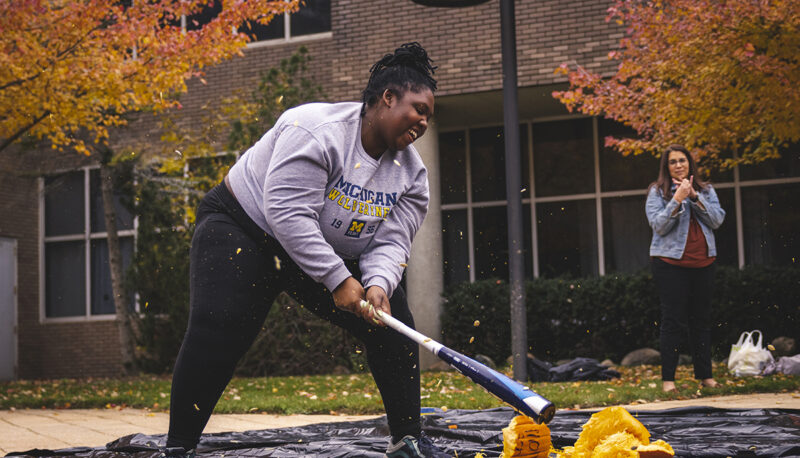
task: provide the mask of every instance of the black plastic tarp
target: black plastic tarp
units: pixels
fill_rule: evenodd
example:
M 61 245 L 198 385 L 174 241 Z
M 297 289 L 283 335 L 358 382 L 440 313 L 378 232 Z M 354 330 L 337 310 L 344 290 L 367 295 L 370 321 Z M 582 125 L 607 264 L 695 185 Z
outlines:
M 596 359 L 583 357 L 576 358 L 568 362 L 555 366 L 548 362 L 534 358 L 528 357 L 527 362 L 527 374 L 530 381 L 537 382 L 589 381 L 608 380 L 616 378 L 620 378 L 620 373 L 617 371 L 604 366 Z
M 779 457 L 800 456 L 800 410 L 757 409 L 753 410 L 735 410 L 700 407 L 641 412 L 634 414 L 650 432 L 652 440 L 662 439 L 668 442 L 679 457 Z M 203 435 L 198 450 L 198 456 L 205 457 L 382 457 L 389 439 L 384 417 L 368 421 L 318 424 L 299 427 Z M 436 411 L 423 417 L 423 429 L 440 448 L 457 457 L 472 457 L 479 451 L 490 457 L 498 457 L 502 451 L 502 430 L 516 414 L 509 407 L 485 410 L 460 410 Z M 75 448 L 56 450 L 35 450 L 11 455 L 34 456 L 115 457 L 154 458 L 158 456 L 157 447 L 164 444 L 165 436 L 135 434 L 118 439 L 101 448 Z M 593 411 L 559 411 L 550 424 L 553 445 L 557 448 L 573 445 Z

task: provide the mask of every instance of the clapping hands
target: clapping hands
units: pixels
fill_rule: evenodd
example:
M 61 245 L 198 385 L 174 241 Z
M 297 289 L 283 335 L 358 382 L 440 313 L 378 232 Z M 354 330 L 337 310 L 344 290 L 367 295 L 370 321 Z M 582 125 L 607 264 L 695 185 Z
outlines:
M 674 193 L 674 198 L 677 202 L 682 203 L 685 198 L 688 197 L 693 200 L 697 199 L 697 193 L 693 187 L 693 175 L 686 179 L 680 180 L 673 178 L 672 182 L 678 186 Z

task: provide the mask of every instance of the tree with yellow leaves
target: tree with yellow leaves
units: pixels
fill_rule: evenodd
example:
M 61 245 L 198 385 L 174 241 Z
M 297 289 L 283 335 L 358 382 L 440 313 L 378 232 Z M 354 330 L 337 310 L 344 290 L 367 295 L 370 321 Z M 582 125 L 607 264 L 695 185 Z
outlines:
M 795 0 L 617 0 L 609 10 L 609 18 L 626 27 L 619 49 L 611 52 L 609 57 L 620 63 L 615 73 L 609 78 L 564 64 L 558 71 L 569 74 L 570 89 L 552 94 L 570 109 L 593 115 L 602 115 L 633 127 L 641 136 L 637 139 L 606 138 L 606 145 L 615 147 L 625 154 L 660 151 L 670 143 L 682 143 L 697 153 L 706 165 L 730 168 L 737 164 L 755 163 L 779 156 L 782 149 L 800 141 L 800 3 Z
M 179 105 L 177 95 L 186 91 L 186 81 L 193 77 L 202 78 L 202 69 L 241 54 L 249 38 L 242 26 L 254 22 L 266 24 L 277 15 L 298 9 L 298 1 L 268 0 L 0 0 L 0 152 L 24 137 L 48 141 L 57 149 L 68 148 L 92 157 L 101 165 L 101 184 L 108 235 L 109 255 L 123 366 L 127 372 L 135 371 L 134 349 L 135 341 L 124 292 L 122 268 L 112 196 L 112 166 L 115 154 L 108 141 L 110 128 L 126 125 L 128 114 L 145 111 L 159 112 Z M 218 13 L 207 23 L 184 26 L 180 24 L 210 9 Z

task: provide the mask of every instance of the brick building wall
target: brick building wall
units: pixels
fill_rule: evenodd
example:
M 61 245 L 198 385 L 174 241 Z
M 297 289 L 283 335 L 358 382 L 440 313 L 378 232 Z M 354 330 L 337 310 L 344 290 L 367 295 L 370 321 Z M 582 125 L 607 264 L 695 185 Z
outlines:
M 313 59 L 308 75 L 323 87 L 329 101 L 358 100 L 368 78 L 370 65 L 403 42 L 418 41 L 426 48 L 438 67 L 439 96 L 502 90 L 499 3 L 493 0 L 476 7 L 453 9 L 423 7 L 408 0 L 333 0 L 332 5 L 332 37 L 295 42 L 261 44 L 245 49 L 244 56 L 206 70 L 205 85 L 196 79 L 188 82 L 188 92 L 182 96 L 179 117 L 182 124 L 195 126 L 202 122 L 208 107 L 239 91 L 246 95 L 256 88 L 262 74 L 290 55 L 302 44 L 308 48 Z M 31 155 L 20 156 L 8 150 L 0 153 L 0 236 L 18 239 L 19 376 L 23 378 L 114 376 L 120 371 L 117 331 L 114 320 L 42 323 L 40 315 L 39 274 L 39 200 L 36 178 L 48 170 L 62 170 L 85 163 L 85 158 L 67 154 L 56 156 L 48 152 L 45 159 Z M 554 69 L 564 62 L 578 63 L 594 71 L 607 74 L 614 70 L 614 63 L 607 58 L 608 51 L 616 47 L 623 33 L 617 25 L 605 22 L 606 11 L 612 0 L 517 0 L 516 5 L 517 57 L 519 86 L 526 87 L 565 82 L 564 76 L 553 74 Z M 158 123 L 153 116 L 145 113 L 112 137 L 118 150 L 137 144 L 158 142 Z
M 115 322 L 110 320 L 62 323 L 42 322 L 40 315 L 40 289 L 39 188 L 38 177 L 49 172 L 73 168 L 88 164 L 87 158 L 71 153 L 60 153 L 49 151 L 21 153 L 15 149 L 0 152 L 0 236 L 17 239 L 18 302 L 17 306 L 18 340 L 18 376 L 24 379 L 119 375 L 120 369 L 117 332 Z
M 474 7 L 453 9 L 425 7 L 408 1 L 343 0 L 333 4 L 335 48 L 343 51 L 333 59 L 331 93 L 336 100 L 356 97 L 366 82 L 367 72 L 372 62 L 401 43 L 415 40 L 424 45 L 438 66 L 439 96 L 502 89 L 502 60 L 500 40 L 499 1 L 491 1 Z M 554 75 L 552 71 L 563 62 L 576 61 L 593 69 L 606 72 L 613 69 L 607 58 L 608 51 L 617 44 L 622 35 L 618 27 L 605 22 L 606 10 L 612 2 L 603 0 L 524 0 L 516 2 L 516 26 L 519 86 L 530 86 L 565 81 L 564 77 Z
M 332 37 L 300 42 L 259 45 L 246 49 L 243 56 L 206 70 L 205 85 L 195 78 L 188 83 L 188 92 L 181 97 L 181 121 L 186 125 L 197 125 L 202 122 L 205 105 L 212 104 L 239 91 L 248 94 L 257 87 L 261 75 L 290 55 L 301 45 L 306 46 L 313 60 L 308 75 L 322 87 L 329 101 L 359 100 L 368 79 L 370 66 L 383 55 L 406 41 L 419 41 L 437 64 L 438 96 L 502 90 L 502 64 L 499 5 L 497 0 L 466 8 L 437 8 L 421 6 L 408 0 L 334 0 L 332 4 Z M 579 64 L 595 72 L 611 74 L 616 66 L 607 56 L 610 50 L 616 48 L 623 34 L 619 26 L 605 21 L 607 9 L 612 0 L 517 0 L 516 5 L 516 26 L 519 87 L 526 87 L 566 82 L 564 75 L 554 75 L 554 70 L 563 63 Z M 148 138 L 154 141 L 158 139 L 158 130 L 153 118 L 149 116 L 137 121 L 129 132 L 138 132 L 136 139 Z
M 14 151 L 0 152 L 0 236 L 17 239 L 17 336 L 30 335 L 30 331 L 37 326 L 39 310 L 39 248 L 38 237 L 39 219 L 38 206 L 33 204 L 38 192 L 36 176 L 23 176 L 24 159 Z M 18 338 L 17 345 L 18 375 L 22 377 L 23 368 L 27 363 L 25 359 L 35 351 L 35 341 Z

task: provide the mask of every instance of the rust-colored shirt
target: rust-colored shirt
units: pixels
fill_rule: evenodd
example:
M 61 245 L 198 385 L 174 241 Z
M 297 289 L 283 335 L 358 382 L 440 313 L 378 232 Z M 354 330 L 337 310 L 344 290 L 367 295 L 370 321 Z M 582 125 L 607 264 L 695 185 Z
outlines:
M 690 223 L 685 248 L 681 259 L 675 259 L 663 257 L 658 258 L 663 261 L 670 264 L 688 268 L 700 268 L 705 267 L 713 263 L 716 257 L 708 257 L 708 248 L 706 240 L 699 223 L 693 215 L 691 215 Z

